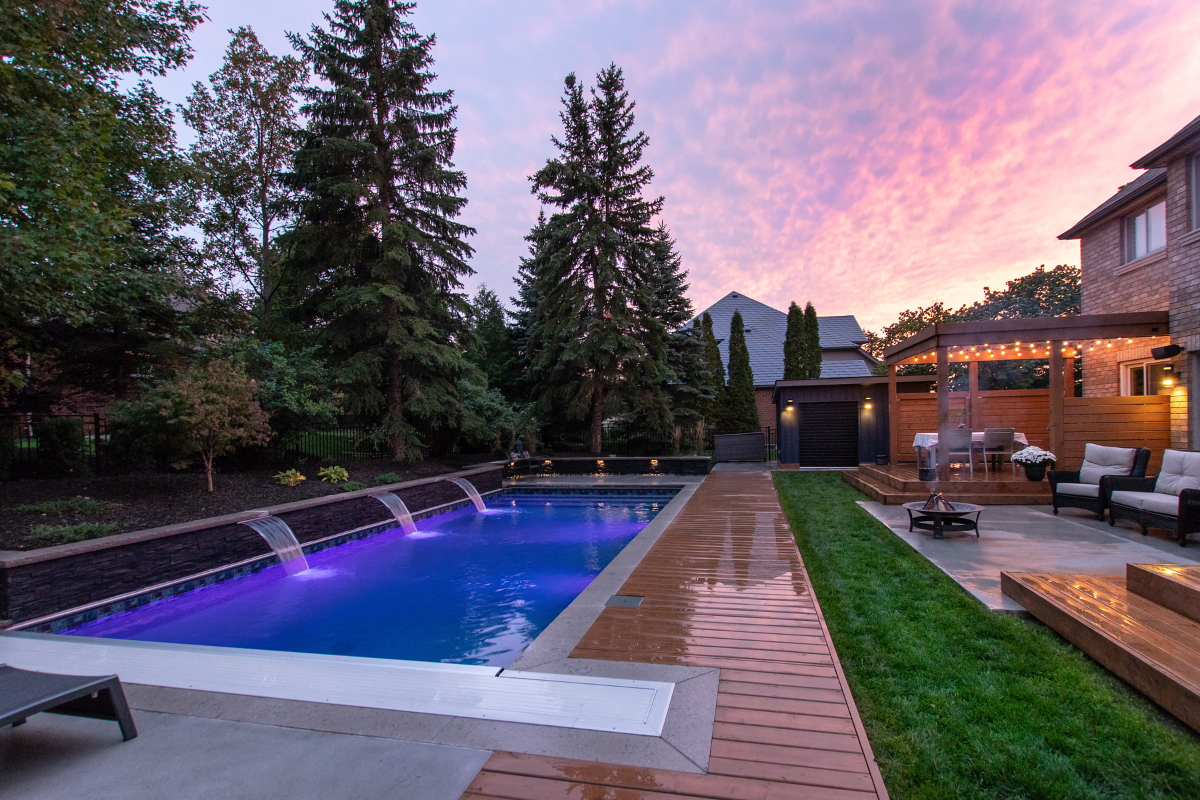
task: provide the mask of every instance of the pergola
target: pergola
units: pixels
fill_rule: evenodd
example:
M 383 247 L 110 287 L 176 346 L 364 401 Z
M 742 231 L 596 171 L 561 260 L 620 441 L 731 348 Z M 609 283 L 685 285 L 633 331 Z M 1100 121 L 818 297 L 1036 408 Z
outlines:
M 889 372 L 889 417 L 892 421 L 891 459 L 897 459 L 898 431 L 897 366 L 929 363 L 937 368 L 937 414 L 939 438 L 943 438 L 945 430 L 953 426 L 950 419 L 949 364 L 959 362 L 969 363 L 969 392 L 973 402 L 978 395 L 978 366 L 979 362 L 1025 359 L 1047 359 L 1049 363 L 1049 409 L 1051 450 L 1057 453 L 1062 449 L 1064 400 L 1067 389 L 1064 373 L 1069 368 L 1073 377 L 1075 357 L 1099 350 L 1106 350 L 1136 339 L 1161 339 L 1164 345 L 1169 343 L 1168 311 L 1015 319 L 933 325 L 886 350 L 883 356 Z M 948 463 L 941 459 L 938 468 L 939 480 L 947 477 Z

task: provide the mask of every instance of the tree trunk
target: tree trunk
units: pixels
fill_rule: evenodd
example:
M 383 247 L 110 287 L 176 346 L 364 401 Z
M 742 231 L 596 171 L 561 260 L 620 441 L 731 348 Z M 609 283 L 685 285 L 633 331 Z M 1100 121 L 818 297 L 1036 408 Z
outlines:
M 404 458 L 406 446 L 405 438 L 399 429 L 403 422 L 401 379 L 401 368 L 399 356 L 394 348 L 390 348 L 387 377 L 388 381 L 387 397 L 388 413 L 388 418 L 390 425 L 395 427 L 388 433 L 388 444 L 394 459 L 399 460 Z
M 601 453 L 602 443 L 602 428 L 603 388 L 598 384 L 592 392 L 591 427 L 591 452 L 597 454 Z
M 210 494 L 214 491 L 213 482 L 213 454 L 205 451 L 202 455 L 202 459 L 204 467 L 207 484 L 207 490 Z

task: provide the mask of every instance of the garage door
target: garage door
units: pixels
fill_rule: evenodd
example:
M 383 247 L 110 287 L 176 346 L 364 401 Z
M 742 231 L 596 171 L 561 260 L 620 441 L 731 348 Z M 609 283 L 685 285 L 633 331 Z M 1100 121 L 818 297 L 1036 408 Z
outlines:
M 799 466 L 804 467 L 846 467 L 857 466 L 859 462 L 858 445 L 858 402 L 799 403 Z

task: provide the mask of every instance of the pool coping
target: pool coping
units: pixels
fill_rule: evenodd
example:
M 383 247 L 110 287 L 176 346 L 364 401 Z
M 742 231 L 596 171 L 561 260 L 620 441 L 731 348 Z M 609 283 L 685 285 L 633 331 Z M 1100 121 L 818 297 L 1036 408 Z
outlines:
M 256 710 L 246 721 L 347 733 L 364 732 L 363 725 L 377 734 L 409 740 L 559 756 L 701 773 L 707 769 L 719 680 L 718 669 L 571 659 L 566 656 L 598 616 L 608 598 L 617 590 L 694 493 L 702 476 L 677 476 L 670 482 L 638 482 L 635 476 L 623 476 L 622 485 L 526 483 L 487 493 L 493 495 L 506 489 L 521 494 L 619 494 L 675 490 L 672 499 L 596 578 L 503 672 L 523 673 L 527 679 L 536 679 L 536 673 L 550 675 L 591 677 L 595 683 L 623 683 L 670 684 L 671 690 L 659 734 L 614 732 L 526 722 L 335 704 L 314 699 L 290 699 L 190 688 L 131 683 L 126 688 L 135 709 L 235 720 L 248 707 Z M 51 639 L 50 635 L 15 631 L 0 638 Z M 426 516 L 468 504 L 458 500 L 421 513 Z M 309 543 L 305 549 L 351 535 L 358 531 L 348 531 Z M 392 732 L 379 734 L 380 725 Z M 390 522 L 381 529 L 396 527 Z

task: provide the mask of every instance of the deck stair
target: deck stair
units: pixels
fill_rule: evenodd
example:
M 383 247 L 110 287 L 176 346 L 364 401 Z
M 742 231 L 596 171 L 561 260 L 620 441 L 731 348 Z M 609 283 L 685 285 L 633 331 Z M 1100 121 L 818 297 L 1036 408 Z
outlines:
M 1126 577 L 1094 575 L 1017 573 L 1001 572 L 1002 591 L 1085 653 L 1200 733 L 1200 566 L 1128 564 Z
M 1010 467 L 985 477 L 981 466 L 977 467 L 974 479 L 962 468 L 955 468 L 953 478 L 948 481 L 926 482 L 919 480 L 916 467 L 911 465 L 889 466 L 885 465 L 861 464 L 857 471 L 842 472 L 843 480 L 872 499 L 887 505 L 894 505 L 927 499 L 931 490 L 942 491 L 949 500 L 989 505 L 1048 505 L 1051 501 L 1050 486 L 1045 480 L 1039 483 L 1030 482 L 1021 474 L 1014 480 Z

